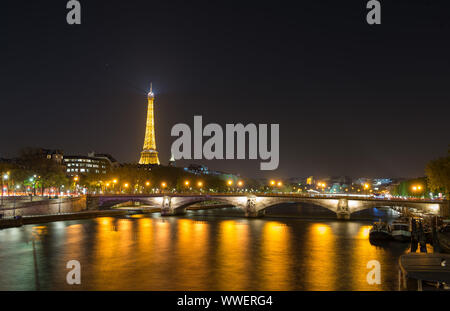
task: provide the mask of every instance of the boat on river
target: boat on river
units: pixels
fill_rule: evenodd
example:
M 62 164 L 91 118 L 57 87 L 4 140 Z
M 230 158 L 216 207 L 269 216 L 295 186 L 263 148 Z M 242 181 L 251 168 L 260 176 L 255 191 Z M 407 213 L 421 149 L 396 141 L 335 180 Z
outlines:
M 442 252 L 446 253 L 450 253 L 450 225 L 447 224 L 447 225 L 443 227 L 437 232 L 437 236 Z
M 399 241 L 403 242 L 407 242 L 411 241 L 411 237 L 410 222 L 409 218 L 401 218 L 394 221 L 391 226 L 392 230 L 392 235 L 393 239 Z
M 392 239 L 392 231 L 390 226 L 385 222 L 378 221 L 380 222 L 375 222 L 370 230 L 369 235 L 369 240 L 374 242 L 381 241 L 387 241 Z

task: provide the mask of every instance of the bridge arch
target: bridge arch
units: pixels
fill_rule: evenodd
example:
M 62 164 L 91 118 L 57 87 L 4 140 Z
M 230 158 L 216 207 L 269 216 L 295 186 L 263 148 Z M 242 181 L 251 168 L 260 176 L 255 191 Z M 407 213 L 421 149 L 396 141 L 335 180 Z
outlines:
M 235 202 L 226 199 L 218 198 L 212 198 L 210 199 L 199 199 L 191 201 L 185 203 L 175 208 L 177 209 L 179 208 L 184 209 L 188 209 L 189 207 L 198 203 L 207 202 L 215 202 L 222 203 L 233 206 L 234 207 L 240 207 L 235 205 Z
M 196 196 L 188 197 L 184 196 L 178 197 L 176 196 L 170 197 L 169 196 L 164 198 L 165 202 L 162 207 L 161 211 L 162 215 L 172 215 L 181 214 L 185 212 L 188 207 L 194 204 L 208 201 L 212 201 L 224 203 L 238 208 L 244 210 L 246 206 L 247 200 L 247 196 Z
M 330 205 L 326 205 L 315 202 L 310 202 L 299 200 L 286 200 L 288 201 L 284 201 L 274 202 L 263 207 L 261 210 L 266 211 L 269 209 L 273 210 L 277 208 L 277 206 L 281 206 L 287 204 L 295 205 L 298 204 L 307 204 L 311 206 L 319 208 L 320 210 L 326 212 L 324 211 L 330 212 L 334 214 L 336 213 L 335 209 L 331 206 Z

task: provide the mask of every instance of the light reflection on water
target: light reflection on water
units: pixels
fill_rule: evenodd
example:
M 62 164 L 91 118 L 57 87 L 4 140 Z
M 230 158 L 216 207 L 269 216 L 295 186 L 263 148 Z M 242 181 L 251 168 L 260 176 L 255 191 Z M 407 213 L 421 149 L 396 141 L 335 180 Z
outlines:
M 306 220 L 291 218 L 272 218 L 252 219 L 194 215 L 162 218 L 157 213 L 150 216 L 138 216 L 127 218 L 102 217 L 97 219 L 59 222 L 0 230 L 0 290 L 69 290 L 77 289 L 86 290 L 396 290 L 398 256 L 408 251 L 408 244 L 391 243 L 389 247 L 382 248 L 371 245 L 368 240 L 369 223 L 360 221 Z M 71 286 L 66 284 L 66 262 L 74 259 L 81 263 L 81 285 Z M 382 275 L 382 285 L 370 285 L 366 283 L 367 262 L 374 259 L 381 263 Z M 36 263 L 33 254 L 33 238 L 36 252 Z

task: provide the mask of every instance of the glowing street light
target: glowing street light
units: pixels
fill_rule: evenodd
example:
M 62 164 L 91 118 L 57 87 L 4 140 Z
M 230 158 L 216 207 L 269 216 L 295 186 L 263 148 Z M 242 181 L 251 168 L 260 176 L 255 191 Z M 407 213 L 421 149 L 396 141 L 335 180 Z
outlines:
M 166 182 L 162 182 L 161 185 L 162 188 L 166 188 L 167 186 Z
M 277 184 L 278 187 L 281 187 L 282 186 L 282 182 L 280 181 L 278 181 Z
M 197 184 L 200 189 L 203 185 L 203 182 L 199 181 Z
M 270 183 L 271 186 L 273 186 L 277 183 L 273 180 L 271 180 Z
M 187 188 L 190 184 L 189 180 L 186 180 L 184 183 L 184 184 Z
M 145 185 L 148 186 L 150 186 L 150 182 L 148 181 L 146 181 Z
M 228 180 L 227 182 L 228 186 L 232 186 L 233 185 L 233 181 L 232 180 Z
M 75 175 L 74 180 L 76 183 L 79 179 L 79 177 L 77 176 L 76 177 Z
M 4 181 L 8 179 L 9 177 L 9 173 L 5 173 L 2 177 L 2 189 L 1 200 L 1 204 L 3 207 L 3 203 L 4 189 L 5 191 L 4 186 Z
M 416 192 L 421 191 L 422 190 L 422 186 L 420 185 L 413 185 L 412 188 L 413 191 Z
M 113 179 L 113 183 L 116 184 L 117 184 L 118 180 L 117 179 Z
M 243 185 L 243 181 L 239 180 L 241 181 L 238 181 L 237 185 L 240 187 L 244 186 Z

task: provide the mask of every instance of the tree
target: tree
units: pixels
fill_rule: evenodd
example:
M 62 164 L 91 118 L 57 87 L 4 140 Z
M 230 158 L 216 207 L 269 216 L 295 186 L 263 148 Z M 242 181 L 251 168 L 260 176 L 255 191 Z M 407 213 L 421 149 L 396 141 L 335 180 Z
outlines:
M 59 188 L 68 185 L 69 181 L 62 166 L 53 160 L 47 158 L 42 148 L 25 148 L 20 151 L 20 155 L 17 161 L 17 169 L 14 173 L 17 182 L 27 183 L 33 175 L 34 180 L 30 181 L 35 191 L 39 187 L 42 195 L 45 189 L 52 188 Z
M 434 191 L 439 191 L 444 192 L 449 199 L 450 187 L 450 148 L 447 157 L 443 157 L 430 161 L 427 165 L 425 171 L 427 176 L 428 182 L 429 187 Z

